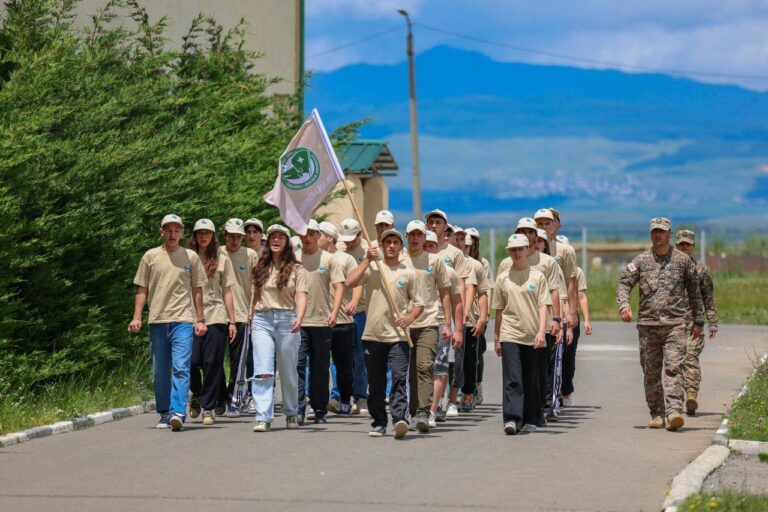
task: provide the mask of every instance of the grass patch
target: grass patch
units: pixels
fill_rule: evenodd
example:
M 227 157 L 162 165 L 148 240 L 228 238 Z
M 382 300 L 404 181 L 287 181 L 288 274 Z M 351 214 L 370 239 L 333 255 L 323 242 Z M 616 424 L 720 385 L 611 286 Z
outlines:
M 733 439 L 739 439 L 759 441 L 768 441 L 768 360 L 763 365 L 758 366 L 748 383 L 746 392 L 738 399 L 734 403 L 729 415 L 729 436 Z
M 759 452 L 761 453 L 758 453 L 758 458 L 761 462 L 768 463 L 768 453 L 763 452 Z
M 34 391 L 18 389 L 0 396 L 0 435 L 66 420 L 113 408 L 131 406 L 153 397 L 151 382 L 151 364 L 148 349 L 132 358 L 127 358 L 119 368 L 94 368 L 88 376 L 75 379 L 66 379 L 51 383 Z
M 677 508 L 681 511 L 697 512 L 704 511 L 749 512 L 763 512 L 768 510 L 768 495 L 747 495 L 735 493 L 725 493 L 716 495 L 706 494 L 695 494 L 688 497 L 682 505 Z
M 763 325 L 768 324 L 768 310 L 765 306 L 764 299 L 768 294 L 768 274 L 736 275 L 724 273 L 712 273 L 715 289 L 715 297 L 720 323 Z M 618 273 L 591 269 L 589 273 L 588 292 L 592 320 L 620 321 L 615 298 Z M 632 306 L 636 318 L 637 313 L 638 290 L 636 286 L 632 294 Z

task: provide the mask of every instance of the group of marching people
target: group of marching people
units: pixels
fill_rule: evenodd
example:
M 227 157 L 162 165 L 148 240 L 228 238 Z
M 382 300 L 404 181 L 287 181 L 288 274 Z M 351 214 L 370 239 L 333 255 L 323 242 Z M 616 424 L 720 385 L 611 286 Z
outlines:
M 502 401 L 504 433 L 532 432 L 572 404 L 575 356 L 581 325 L 591 335 L 586 283 L 569 242 L 558 234 L 561 213 L 549 207 L 519 221 L 507 244 L 508 257 L 500 263 L 494 281 L 488 261 L 480 256 L 480 231 L 451 225 L 445 212 L 436 209 L 407 224 L 404 235 L 396 229 L 394 215 L 385 209 L 375 216 L 376 240 L 368 244 L 358 220 L 346 218 L 338 225 L 310 220 L 305 234 L 292 238 L 289 228 L 275 224 L 266 229 L 258 219 L 229 219 L 224 226 L 225 245 L 221 247 L 213 221 L 200 218 L 183 248 L 184 223 L 177 215 L 168 215 L 160 222 L 163 245 L 145 252 L 135 278 L 136 293 L 131 332 L 140 332 L 144 305 L 149 302 L 149 329 L 157 410 L 161 416 L 157 427 L 181 431 L 187 415 L 213 425 L 217 416 L 255 415 L 254 432 L 269 432 L 274 422 L 276 387 L 281 391 L 281 411 L 289 430 L 308 422 L 326 424 L 328 415 L 369 415 L 372 420 L 371 437 L 384 436 L 390 424 L 398 440 L 412 428 L 424 434 L 448 418 L 470 412 L 483 401 L 485 333 L 490 311 L 495 310 L 494 350 L 502 361 Z M 223 368 L 227 350 L 231 361 L 228 382 Z

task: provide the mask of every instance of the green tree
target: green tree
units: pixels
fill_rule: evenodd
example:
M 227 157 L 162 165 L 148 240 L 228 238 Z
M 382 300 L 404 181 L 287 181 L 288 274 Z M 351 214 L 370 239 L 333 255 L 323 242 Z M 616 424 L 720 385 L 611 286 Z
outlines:
M 244 23 L 228 31 L 202 15 L 194 21 L 180 51 L 164 47 L 163 32 L 168 20 L 151 21 L 142 7 L 134 1 L 113 0 L 93 16 L 89 27 L 81 31 L 72 26 L 72 0 L 7 0 L 0 35 L 0 241 L 0 375 L 10 376 L 0 383 L 0 395 L 7 386 L 28 386 L 120 361 L 146 342 L 146 336 L 129 336 L 125 330 L 132 313 L 133 275 L 143 251 L 159 243 L 159 219 L 168 212 L 178 213 L 190 225 L 196 218 L 209 217 L 222 226 L 226 218 L 259 216 L 267 223 L 277 221 L 277 211 L 261 199 L 274 182 L 279 156 L 303 120 L 297 97 L 275 97 L 266 93 L 274 79 L 250 72 L 256 55 L 243 49 Z M 130 13 L 128 28 L 118 25 L 117 14 Z

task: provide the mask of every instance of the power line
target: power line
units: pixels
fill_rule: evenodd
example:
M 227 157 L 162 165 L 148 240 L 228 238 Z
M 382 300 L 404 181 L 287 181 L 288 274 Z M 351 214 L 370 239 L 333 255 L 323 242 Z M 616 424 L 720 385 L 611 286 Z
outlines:
M 715 77 L 720 78 L 754 80 L 768 80 L 768 76 L 754 75 L 729 74 L 712 72 L 683 70 L 667 68 L 659 68 L 592 59 L 523 47 L 477 37 L 446 30 L 414 22 L 413 25 L 435 32 L 475 42 L 506 48 L 525 53 L 555 58 L 569 61 L 592 64 L 612 68 L 618 68 L 659 73 L 673 75 Z
M 344 44 L 340 46 L 327 50 L 310 55 L 306 58 L 313 58 L 324 55 L 336 52 L 346 48 L 360 44 L 380 37 L 395 31 L 401 30 L 404 28 L 401 24 L 397 26 L 394 26 L 386 30 L 376 33 L 364 38 Z

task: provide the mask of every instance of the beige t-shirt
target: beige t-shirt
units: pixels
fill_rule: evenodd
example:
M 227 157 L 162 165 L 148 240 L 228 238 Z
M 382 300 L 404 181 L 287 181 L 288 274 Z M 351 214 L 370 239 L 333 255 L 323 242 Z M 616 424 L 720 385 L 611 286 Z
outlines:
M 347 249 L 345 252 L 354 258 L 357 265 L 361 264 L 365 259 L 367 250 L 364 246 L 365 242 L 360 243 L 358 246 L 352 249 Z M 362 296 L 357 309 L 358 312 L 365 312 L 367 309 L 367 293 L 364 287 Z
M 258 261 L 258 256 L 256 251 L 245 247 L 241 247 L 235 252 L 230 252 L 225 247 L 221 247 L 220 251 L 222 255 L 230 261 L 235 276 L 236 284 L 231 288 L 233 296 L 235 319 L 237 323 L 244 323 L 248 322 L 250 303 L 253 291 L 253 271 Z
M 395 322 L 395 317 L 390 307 L 382 285 L 376 265 L 372 262 L 366 270 L 363 279 L 366 286 L 366 293 L 368 297 L 368 310 L 365 328 L 362 338 L 365 340 L 392 343 L 404 341 L 407 339 L 406 334 Z M 401 262 L 394 266 L 387 265 L 383 262 L 378 262 L 379 267 L 384 271 L 384 275 L 394 296 L 395 304 L 401 316 L 407 313 L 409 305 L 418 306 L 424 306 L 425 302 L 419 289 L 416 272 Z
M 484 269 L 482 263 L 470 257 L 466 257 L 466 262 L 470 269 L 470 276 L 467 278 L 466 283 L 475 285 L 475 295 L 465 327 L 474 327 L 479 319 L 479 296 L 484 293 L 488 293 L 491 288 L 490 284 Z
M 296 302 L 295 297 L 297 292 L 309 293 L 307 272 L 301 264 L 296 264 L 294 269 L 287 283 L 282 289 L 278 290 L 277 285 L 278 270 L 274 267 L 272 267 L 269 277 L 262 288 L 258 297 L 258 301 L 255 307 L 255 311 L 265 311 L 273 309 L 288 310 L 296 310 Z M 258 292 L 254 286 L 254 294 Z
M 587 282 L 584 273 L 580 267 L 576 267 L 577 279 L 577 291 L 584 291 L 588 289 Z
M 459 295 L 460 297 L 462 291 L 459 285 L 459 281 L 456 273 L 454 269 L 448 266 L 445 266 L 450 281 L 450 285 L 449 294 L 452 296 Z M 443 306 L 440 300 L 438 303 L 438 324 L 445 323 L 445 314 Z
M 566 278 L 571 278 L 576 277 L 576 260 L 575 251 L 572 246 L 558 242 L 554 240 L 549 241 L 551 255 L 558 263 L 561 267 Z
M 411 326 L 411 328 L 417 328 L 437 326 L 441 303 L 439 289 L 444 288 L 451 288 L 451 282 L 446 265 L 444 265 L 439 256 L 425 252 L 416 257 L 407 252 L 402 255 L 401 260 L 407 267 L 415 270 L 419 281 L 425 303 L 423 312 Z
M 503 311 L 502 322 L 500 328 L 500 341 L 517 343 L 532 346 L 539 328 L 538 309 L 541 304 L 547 304 L 551 302 L 547 281 L 543 273 L 530 267 L 525 270 L 516 270 L 511 267 L 497 276 L 492 308 Z
M 203 287 L 203 293 L 206 323 L 210 325 L 213 324 L 227 324 L 229 320 L 223 299 L 222 290 L 222 286 L 231 289 L 236 285 L 236 278 L 229 259 L 219 255 L 217 268 L 212 277 L 208 279 Z
M 332 255 L 335 261 L 336 265 L 341 271 L 344 278 L 345 279 L 351 271 L 355 269 L 358 265 L 354 257 L 345 252 L 336 250 Z M 341 308 L 337 317 L 337 325 L 340 325 L 353 323 L 353 318 L 346 314 L 345 310 L 349 303 L 352 297 L 353 288 L 349 288 L 345 286 L 344 299 L 343 299 Z M 334 296 L 335 290 L 331 283 L 330 289 L 331 299 Z
M 548 283 L 549 291 L 557 289 L 560 290 L 560 281 L 557 269 L 557 262 L 550 256 L 545 253 L 534 252 L 526 258 L 528 265 L 533 268 L 541 271 L 545 276 Z M 500 264 L 496 275 L 500 275 L 511 268 L 513 262 L 511 257 L 506 257 Z
M 307 327 L 328 327 L 327 318 L 333 307 L 333 296 L 328 293 L 333 284 L 345 282 L 344 275 L 336 261 L 331 254 L 322 249 L 317 249 L 313 255 L 299 251 L 297 257 L 307 271 L 309 292 L 306 311 L 302 326 Z
M 491 280 L 491 270 L 489 261 L 485 258 L 481 256 L 481 262 L 483 266 L 484 271 L 488 280 L 490 284 L 490 287 L 492 290 L 495 284 L 495 281 Z
M 181 247 L 170 253 L 161 246 L 145 251 L 134 279 L 134 285 L 147 287 L 149 310 L 149 323 L 195 322 L 196 318 L 192 295 L 192 287 L 203 287 L 207 279 L 199 257 L 194 251 Z
M 445 265 L 453 268 L 456 272 L 459 279 L 465 279 L 470 275 L 470 270 L 466 263 L 467 258 L 462 251 L 445 241 L 444 241 L 442 246 L 438 247 L 437 255 L 441 257 Z

